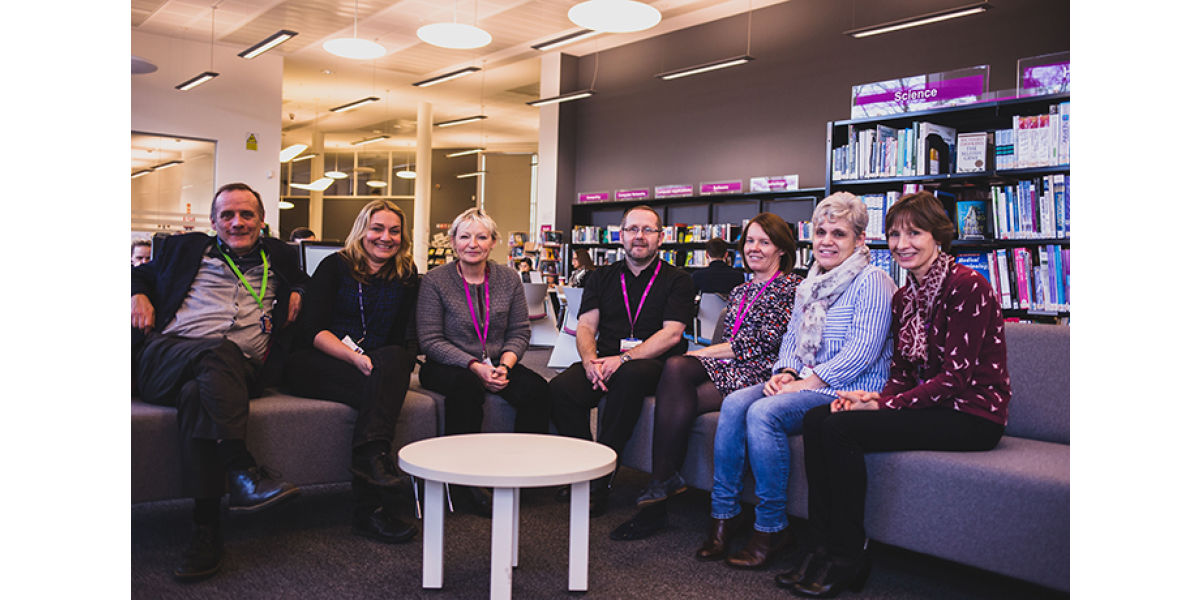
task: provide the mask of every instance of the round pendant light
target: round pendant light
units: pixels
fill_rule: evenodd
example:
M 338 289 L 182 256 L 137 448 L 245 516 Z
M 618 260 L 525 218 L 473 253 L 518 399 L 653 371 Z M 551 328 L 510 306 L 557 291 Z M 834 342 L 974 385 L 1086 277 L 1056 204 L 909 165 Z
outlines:
M 339 38 L 325 41 L 322 46 L 327 52 L 345 58 L 364 60 L 376 59 L 383 56 L 386 52 L 383 46 L 373 41 L 357 38 Z
M 417 36 L 423 41 L 435 46 L 451 49 L 471 49 L 483 47 L 491 43 L 493 37 L 482 29 L 475 26 L 462 23 L 441 22 L 422 26 L 417 31 Z
M 365 182 L 367 186 L 374 188 L 383 188 L 387 186 L 387 184 L 385 181 L 373 180 L 369 180 Z
M 647 4 L 633 0 L 588 0 L 572 7 L 568 12 L 568 18 L 574 23 L 585 28 L 608 33 L 624 33 L 640 31 L 653 27 L 661 21 L 661 12 Z
M 335 171 L 325 171 L 324 176 L 336 180 L 345 179 L 349 175 L 343 172 L 334 170 Z
M 396 177 L 403 179 L 414 179 L 418 176 L 414 171 L 413 172 L 407 164 L 402 169 L 396 172 Z

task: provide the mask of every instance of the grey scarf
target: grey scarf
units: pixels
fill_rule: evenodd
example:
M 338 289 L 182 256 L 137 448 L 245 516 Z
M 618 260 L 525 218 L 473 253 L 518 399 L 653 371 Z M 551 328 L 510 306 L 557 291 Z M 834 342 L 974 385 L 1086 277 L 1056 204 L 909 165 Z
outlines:
M 796 355 L 805 365 L 812 366 L 816 355 L 821 345 L 828 307 L 835 303 L 850 284 L 870 263 L 870 254 L 867 246 L 862 246 L 839 265 L 830 271 L 824 271 L 815 262 L 809 274 L 797 287 L 792 318 L 794 333 L 796 337 Z

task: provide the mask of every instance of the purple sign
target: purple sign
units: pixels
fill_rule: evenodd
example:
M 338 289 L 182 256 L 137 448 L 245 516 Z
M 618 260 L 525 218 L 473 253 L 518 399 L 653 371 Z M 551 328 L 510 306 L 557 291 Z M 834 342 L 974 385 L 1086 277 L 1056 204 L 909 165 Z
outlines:
M 871 117 L 904 113 L 975 102 L 983 98 L 988 88 L 989 66 L 983 65 L 947 72 L 921 75 L 853 86 L 851 118 Z
M 593 193 L 580 193 L 578 196 L 578 203 L 593 202 L 609 201 L 609 192 L 595 192 Z
M 783 175 L 785 176 L 767 177 L 755 177 L 750 179 L 750 188 L 751 192 L 766 191 L 792 190 L 799 189 L 799 175 Z
M 736 181 L 701 183 L 700 192 L 701 195 L 732 193 L 741 192 L 743 188 L 741 179 Z
M 615 194 L 615 200 L 619 201 L 626 200 L 635 200 L 648 199 L 650 196 L 650 190 L 645 188 L 639 189 L 617 190 Z
M 655 198 L 679 197 L 693 196 L 694 192 L 694 186 L 678 184 L 679 185 L 669 185 L 655 186 L 654 193 Z

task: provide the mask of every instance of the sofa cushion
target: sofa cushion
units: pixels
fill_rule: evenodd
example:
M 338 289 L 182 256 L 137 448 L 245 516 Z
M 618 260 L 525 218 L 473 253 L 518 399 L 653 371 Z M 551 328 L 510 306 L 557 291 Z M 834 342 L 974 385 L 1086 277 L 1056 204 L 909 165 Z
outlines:
M 1070 327 L 1062 325 L 1006 323 L 1006 334 L 1008 369 L 1011 377 L 1012 393 L 1006 434 L 1018 437 L 1070 444 Z

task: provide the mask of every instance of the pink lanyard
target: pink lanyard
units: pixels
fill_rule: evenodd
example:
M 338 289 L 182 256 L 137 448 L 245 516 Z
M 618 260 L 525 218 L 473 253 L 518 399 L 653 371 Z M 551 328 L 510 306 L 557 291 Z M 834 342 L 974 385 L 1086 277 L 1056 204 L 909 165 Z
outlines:
M 463 280 L 464 286 L 464 291 L 475 330 L 480 341 L 482 349 L 482 354 L 483 358 L 487 358 L 486 340 L 490 321 L 490 291 L 489 280 L 490 266 L 485 266 L 484 289 L 484 294 L 485 302 L 484 306 L 485 312 L 482 330 L 480 329 L 479 320 L 469 290 L 469 286 L 464 276 L 462 276 L 461 265 L 456 265 L 459 273 Z
M 737 316 L 729 339 L 736 337 L 746 315 L 751 307 L 772 283 L 782 272 L 778 271 L 759 290 L 747 304 L 746 296 L 743 296 L 739 304 Z
M 626 309 L 630 324 L 630 336 L 633 337 L 634 325 L 639 316 L 649 292 L 655 280 L 661 269 L 662 261 L 659 260 L 655 270 L 644 290 L 640 301 L 636 313 L 631 313 L 625 275 L 624 271 L 621 274 L 621 285 Z

